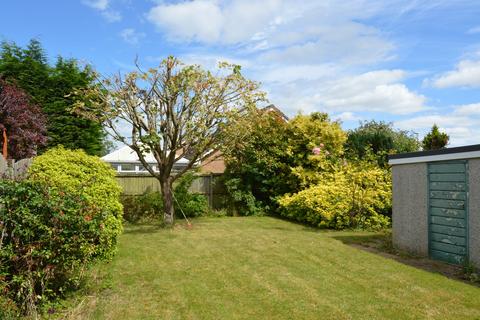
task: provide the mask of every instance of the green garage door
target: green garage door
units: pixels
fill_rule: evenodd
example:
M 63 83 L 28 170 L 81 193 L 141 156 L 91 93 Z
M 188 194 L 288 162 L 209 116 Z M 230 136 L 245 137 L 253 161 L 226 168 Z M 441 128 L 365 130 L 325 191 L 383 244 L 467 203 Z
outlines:
M 468 250 L 468 205 L 467 200 L 468 196 L 467 161 L 432 162 L 428 165 L 429 183 L 429 251 L 431 258 L 442 260 L 450 263 L 461 264 L 467 258 Z

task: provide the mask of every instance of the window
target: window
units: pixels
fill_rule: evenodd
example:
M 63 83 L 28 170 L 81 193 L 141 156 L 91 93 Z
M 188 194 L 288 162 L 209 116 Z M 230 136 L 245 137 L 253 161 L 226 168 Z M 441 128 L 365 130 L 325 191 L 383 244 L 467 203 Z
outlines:
M 135 172 L 135 166 L 134 164 L 124 163 L 125 164 L 121 164 L 121 171 L 124 172 Z

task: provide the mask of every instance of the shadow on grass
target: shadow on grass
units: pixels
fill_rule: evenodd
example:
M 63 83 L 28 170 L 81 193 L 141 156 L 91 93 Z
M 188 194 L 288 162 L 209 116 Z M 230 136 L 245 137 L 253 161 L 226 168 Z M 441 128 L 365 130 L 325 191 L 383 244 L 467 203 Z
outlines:
M 128 224 L 126 225 L 124 230 L 124 234 L 150 234 L 155 233 L 169 229 L 165 227 L 161 224 L 159 223 L 157 224 Z
M 449 264 L 424 257 L 415 256 L 398 250 L 393 247 L 392 241 L 390 233 L 377 233 L 379 234 L 339 235 L 333 236 L 331 237 L 355 248 L 384 257 L 415 268 L 421 269 L 428 272 L 440 274 L 454 280 L 460 281 L 477 287 L 480 285 L 466 280 L 464 276 L 463 268 L 462 266 Z

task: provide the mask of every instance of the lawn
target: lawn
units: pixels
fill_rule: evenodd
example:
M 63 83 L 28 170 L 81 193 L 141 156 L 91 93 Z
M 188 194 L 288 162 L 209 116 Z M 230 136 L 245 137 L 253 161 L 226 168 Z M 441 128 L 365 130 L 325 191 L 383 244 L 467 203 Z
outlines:
M 269 217 L 243 218 L 206 218 L 195 220 L 191 230 L 178 226 L 170 231 L 153 226 L 127 226 L 120 240 L 118 253 L 113 262 L 96 267 L 95 274 L 101 274 L 103 290 L 83 300 L 79 306 L 71 311 L 70 318 L 93 319 L 480 319 L 480 288 L 430 272 L 414 268 L 384 257 L 344 244 L 341 237 L 360 236 L 366 233 L 321 231 Z

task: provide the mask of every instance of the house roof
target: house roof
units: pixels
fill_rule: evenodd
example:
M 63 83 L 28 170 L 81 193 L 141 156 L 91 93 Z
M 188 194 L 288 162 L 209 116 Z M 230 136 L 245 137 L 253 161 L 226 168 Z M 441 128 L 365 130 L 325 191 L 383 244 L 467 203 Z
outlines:
M 289 119 L 286 115 L 286 114 L 282 112 L 279 108 L 272 104 L 269 105 L 261 109 L 262 111 L 267 112 L 272 112 L 276 114 L 282 119 L 285 121 L 288 121 Z
M 141 163 L 136 153 L 128 146 L 125 146 L 115 151 L 102 157 L 101 159 L 107 162 L 112 163 Z M 146 162 L 150 164 L 156 164 L 157 162 L 154 157 L 152 153 L 146 153 L 145 158 Z M 186 164 L 190 161 L 185 158 L 180 158 L 175 164 Z

